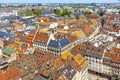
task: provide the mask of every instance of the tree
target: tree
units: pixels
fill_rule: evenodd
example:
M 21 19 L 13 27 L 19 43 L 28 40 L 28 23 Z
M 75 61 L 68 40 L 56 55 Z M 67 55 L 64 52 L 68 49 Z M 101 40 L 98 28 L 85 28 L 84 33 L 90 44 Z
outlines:
M 79 5 L 78 8 L 85 8 L 85 6 L 83 5 Z
M 97 13 L 98 15 L 103 16 L 104 13 L 101 11 L 97 11 Z
M 88 15 L 92 14 L 92 12 L 88 10 L 87 9 L 84 13 L 84 15 Z
M 37 16 L 43 13 L 44 11 L 43 10 L 33 9 L 27 9 L 29 10 L 25 10 L 23 13 L 23 14 L 28 15 L 32 15 Z
M 33 11 L 28 9 L 29 10 L 24 11 L 24 14 L 27 15 L 32 15 L 33 13 Z
M 62 16 L 66 16 L 70 17 L 71 11 L 69 11 L 66 9 L 61 10 L 57 9 L 55 9 L 54 12 L 56 15 L 60 16 L 64 17 Z
M 77 14 L 76 16 L 75 14 L 75 19 L 78 20 L 79 18 L 79 14 Z
M 43 10 L 40 10 L 32 9 L 32 14 L 37 15 L 37 16 L 43 13 Z
M 21 12 L 16 13 L 20 16 L 24 14 Z
M 64 17 L 65 15 L 69 17 L 70 17 L 71 11 L 68 11 L 66 8 L 65 11 L 64 9 L 62 13 L 63 15 Z
M 119 13 L 120 15 L 120 10 Z
M 62 16 L 62 14 L 61 10 L 57 9 L 55 9 L 54 12 L 56 15 L 61 16 Z
M 38 29 L 39 27 L 39 25 L 37 24 L 35 24 L 35 29 Z

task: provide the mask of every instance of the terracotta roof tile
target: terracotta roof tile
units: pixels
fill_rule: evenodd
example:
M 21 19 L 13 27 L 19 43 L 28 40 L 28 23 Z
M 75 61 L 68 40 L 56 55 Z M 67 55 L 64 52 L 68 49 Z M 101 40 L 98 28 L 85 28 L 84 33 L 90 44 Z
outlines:
M 71 52 L 74 56 L 78 54 L 79 53 L 83 56 L 84 56 L 86 51 L 87 51 L 87 44 L 88 43 L 84 42 L 80 44 L 79 44 L 72 48 Z
M 35 49 L 34 53 L 32 54 L 36 57 L 35 58 L 37 65 L 41 66 L 43 62 L 44 64 L 46 62 L 54 59 L 53 54 L 52 56 L 49 52 L 40 50 L 41 49 Z
M 56 69 L 60 69 L 62 67 L 67 65 L 67 64 L 66 60 L 64 60 L 60 58 L 56 58 L 55 61 L 55 67 Z
M 55 38 L 56 40 L 60 38 L 66 38 L 66 37 L 71 41 L 69 42 L 74 42 L 75 41 L 75 37 L 73 35 L 64 33 L 57 32 L 55 35 Z
M 9 71 L 10 70 L 14 68 L 15 67 L 17 67 L 19 70 L 21 74 L 21 77 L 23 77 L 30 73 L 31 71 L 35 69 L 36 64 L 35 60 L 35 56 L 31 55 L 27 55 L 26 57 L 26 55 L 22 55 L 21 58 L 16 60 L 11 63 L 13 64 L 9 66 L 7 70 Z
M 0 70 L 0 80 L 3 80 L 4 76 L 2 70 Z
M 82 68 L 80 66 L 74 59 L 71 63 L 71 64 L 76 70 L 80 72 Z
M 116 63 L 120 64 L 120 49 L 119 48 L 115 48 L 113 47 L 110 52 L 106 52 L 105 55 L 105 59 L 107 57 L 111 59 L 111 61 L 110 59 L 111 63 Z
M 85 29 L 84 29 L 86 34 L 89 35 L 93 34 L 92 33 L 92 31 L 90 27 L 85 27 Z
M 43 20 L 44 22 L 48 22 L 50 20 L 46 17 L 47 18 L 40 17 L 42 18 L 37 18 L 35 19 L 39 21 Z
M 29 34 L 27 37 L 25 42 L 31 44 L 32 44 L 34 38 L 34 34 Z
M 17 32 L 17 34 L 16 38 L 22 38 L 20 37 L 24 36 L 24 32 Z
M 14 68 L 9 70 L 8 71 L 3 73 L 3 72 L 0 71 L 0 80 L 16 80 L 20 78 L 21 77 L 20 70 L 19 72 L 18 68 Z
M 36 36 L 35 37 L 34 42 L 37 42 L 47 44 L 49 37 L 48 33 L 37 32 Z
M 96 19 L 99 18 L 97 15 L 93 14 L 89 15 L 88 14 L 88 18 L 92 19 Z

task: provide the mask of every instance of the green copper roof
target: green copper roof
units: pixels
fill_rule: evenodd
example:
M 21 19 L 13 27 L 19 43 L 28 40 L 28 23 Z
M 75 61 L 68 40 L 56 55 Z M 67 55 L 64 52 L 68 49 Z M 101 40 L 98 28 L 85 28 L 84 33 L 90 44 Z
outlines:
M 3 50 L 3 54 L 4 53 L 8 55 L 11 55 L 15 53 L 16 51 L 12 49 L 8 48 L 4 48 Z

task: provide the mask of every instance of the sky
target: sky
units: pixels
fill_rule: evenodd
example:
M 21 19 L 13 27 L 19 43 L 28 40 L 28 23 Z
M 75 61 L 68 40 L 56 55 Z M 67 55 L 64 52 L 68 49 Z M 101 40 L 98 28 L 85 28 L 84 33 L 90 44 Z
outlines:
M 94 3 L 92 2 L 97 3 L 120 3 L 120 0 L 0 0 L 0 3 Z

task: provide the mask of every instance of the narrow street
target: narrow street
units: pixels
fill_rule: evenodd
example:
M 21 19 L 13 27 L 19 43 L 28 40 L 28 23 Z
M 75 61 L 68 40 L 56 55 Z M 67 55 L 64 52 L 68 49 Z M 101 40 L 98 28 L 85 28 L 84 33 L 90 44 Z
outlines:
M 88 80 L 108 80 L 108 79 L 95 75 L 94 75 L 90 73 L 88 73 Z

